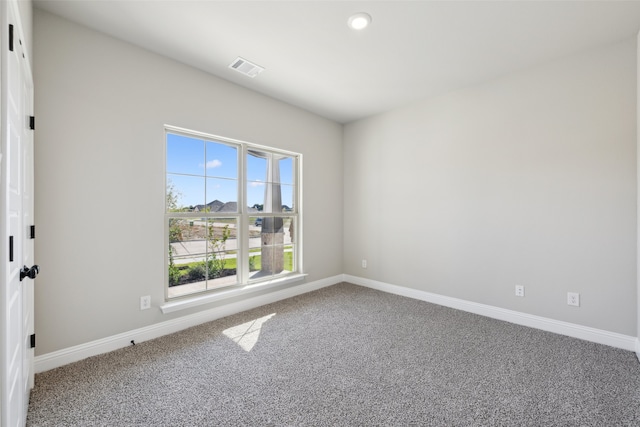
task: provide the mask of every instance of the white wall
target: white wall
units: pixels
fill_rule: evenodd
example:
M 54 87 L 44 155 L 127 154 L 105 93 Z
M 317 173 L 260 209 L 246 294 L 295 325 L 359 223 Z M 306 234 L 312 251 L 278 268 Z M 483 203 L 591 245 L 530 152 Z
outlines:
M 628 335 L 636 337 L 637 317 L 636 253 L 636 38 L 565 59 L 350 124 L 344 130 L 345 204 L 344 270 L 347 274 Z M 581 293 L 581 308 L 566 305 L 566 291 Z M 514 284 L 525 285 L 525 298 L 514 297 Z M 359 267 L 362 258 L 368 259 L 368 269 Z
M 43 267 L 37 283 L 35 316 L 39 355 L 208 309 L 212 304 L 163 316 L 157 308 L 164 298 L 163 277 L 165 266 L 163 231 L 164 173 L 163 158 L 164 142 L 163 125 L 168 124 L 303 153 L 304 163 L 304 259 L 309 282 L 342 274 L 342 129 L 340 125 L 56 17 L 40 10 L 34 10 L 36 142 L 36 184 L 37 262 Z M 139 298 L 151 294 L 153 309 L 139 311 Z

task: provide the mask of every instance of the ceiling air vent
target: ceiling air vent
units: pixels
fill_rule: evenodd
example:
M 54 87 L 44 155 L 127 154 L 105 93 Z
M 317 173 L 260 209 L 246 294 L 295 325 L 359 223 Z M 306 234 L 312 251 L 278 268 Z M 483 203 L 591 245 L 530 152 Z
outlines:
M 265 69 L 242 58 L 239 57 L 229 65 L 229 67 L 239 72 L 252 78 L 256 77 L 259 74 Z

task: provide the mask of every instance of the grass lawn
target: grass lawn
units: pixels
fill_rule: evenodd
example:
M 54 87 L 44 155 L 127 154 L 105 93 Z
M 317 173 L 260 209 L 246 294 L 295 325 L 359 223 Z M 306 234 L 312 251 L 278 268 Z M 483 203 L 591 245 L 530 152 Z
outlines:
M 202 261 L 193 262 L 184 264 L 180 264 L 176 266 L 179 271 L 180 277 L 188 276 L 190 271 L 195 268 L 200 268 L 206 263 Z M 284 270 L 293 271 L 293 252 L 284 252 Z M 257 271 L 261 269 L 261 255 L 250 256 L 250 271 Z M 232 270 L 237 268 L 237 258 L 227 258 L 224 264 L 224 269 Z M 252 252 L 259 251 L 258 249 L 250 251 Z M 203 280 L 201 279 L 194 280 L 192 281 Z
M 293 271 L 293 252 L 284 252 L 284 270 Z M 250 271 L 257 271 L 261 269 L 261 258 L 260 254 L 255 256 L 250 256 Z

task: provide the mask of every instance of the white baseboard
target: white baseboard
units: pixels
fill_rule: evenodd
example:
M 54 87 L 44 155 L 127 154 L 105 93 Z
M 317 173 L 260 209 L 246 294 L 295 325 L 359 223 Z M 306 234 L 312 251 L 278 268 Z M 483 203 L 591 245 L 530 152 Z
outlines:
M 488 317 L 559 334 L 635 352 L 640 360 L 640 341 L 635 337 L 542 317 L 464 300 L 399 286 L 360 277 L 348 275 L 344 275 L 344 281 L 382 291 L 428 302 Z
M 42 372 L 93 356 L 129 346 L 132 339 L 137 343 L 156 338 L 204 323 L 264 305 L 303 294 L 342 282 L 343 274 L 316 281 L 302 284 L 285 289 L 207 310 L 134 330 L 60 350 L 35 357 L 34 368 L 36 373 Z
M 129 346 L 132 339 L 139 343 L 247 310 L 330 286 L 344 281 L 382 291 L 428 302 L 521 325 L 543 330 L 635 352 L 640 361 L 640 339 L 634 337 L 542 317 L 422 291 L 349 275 L 339 275 L 299 285 L 279 291 L 233 303 L 108 337 L 35 357 L 35 372 L 39 373 L 86 358 Z

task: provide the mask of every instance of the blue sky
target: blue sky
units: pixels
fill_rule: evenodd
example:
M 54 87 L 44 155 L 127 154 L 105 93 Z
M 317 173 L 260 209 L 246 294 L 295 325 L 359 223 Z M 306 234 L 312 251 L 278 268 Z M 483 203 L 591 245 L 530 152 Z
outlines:
M 236 147 L 217 142 L 206 141 L 174 134 L 167 134 L 167 178 L 174 186 L 177 192 L 180 193 L 179 204 L 185 206 L 205 204 L 217 199 L 223 202 L 237 201 L 238 156 L 240 152 Z M 248 205 L 262 204 L 264 200 L 267 160 L 263 158 L 247 155 L 247 189 Z M 293 160 L 290 156 L 279 160 L 282 203 L 290 207 L 293 203 Z

